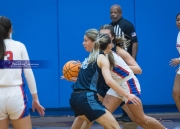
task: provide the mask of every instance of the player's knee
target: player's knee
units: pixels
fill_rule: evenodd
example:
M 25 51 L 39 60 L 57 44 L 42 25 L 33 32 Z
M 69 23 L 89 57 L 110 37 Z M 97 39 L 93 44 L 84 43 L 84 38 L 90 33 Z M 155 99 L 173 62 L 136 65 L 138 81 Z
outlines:
M 139 125 L 143 125 L 147 123 L 148 120 L 147 120 L 145 116 L 140 116 L 142 117 L 135 117 L 134 122 Z
M 180 99 L 180 93 L 174 90 L 173 91 L 172 95 L 173 93 L 173 97 L 175 101 Z
M 112 122 L 108 123 L 107 123 L 103 125 L 104 127 L 104 129 L 121 129 L 118 123 Z

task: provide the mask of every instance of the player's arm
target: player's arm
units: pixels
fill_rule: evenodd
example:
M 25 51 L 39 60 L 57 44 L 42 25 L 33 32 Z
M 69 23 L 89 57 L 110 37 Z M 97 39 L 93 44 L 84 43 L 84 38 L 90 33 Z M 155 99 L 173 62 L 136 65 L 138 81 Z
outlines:
M 136 57 L 138 50 L 138 43 L 136 42 L 135 41 L 132 45 L 132 56 L 136 61 Z
M 119 84 L 114 81 L 111 75 L 110 68 L 109 60 L 103 55 L 99 55 L 97 61 L 99 67 L 101 68 L 103 76 L 105 80 L 106 84 L 118 93 L 122 95 L 123 96 L 124 96 L 135 104 L 139 104 L 140 102 L 139 97 L 138 99 L 135 95 L 131 94 L 128 93 L 123 90 L 119 85 Z
M 131 23 L 127 26 L 126 30 L 127 28 L 127 32 L 128 36 L 132 37 L 131 38 L 132 48 L 132 56 L 136 61 L 136 58 L 138 50 L 138 42 L 136 32 L 134 27 L 132 23 Z
M 141 74 L 142 72 L 141 68 L 140 67 L 134 59 L 133 57 L 132 59 L 132 57 L 128 52 L 121 48 L 117 46 L 116 49 L 117 47 L 116 52 L 126 63 L 131 69 L 132 70 L 134 74 Z
M 36 84 L 33 72 L 31 68 L 23 68 L 24 75 L 26 79 L 29 89 L 31 94 L 36 94 L 37 92 Z M 21 54 L 22 60 L 27 61 L 30 63 L 28 54 L 26 48 L 24 44 L 21 44 L 21 50 L 22 50 Z
M 28 84 L 29 89 L 33 99 L 32 104 L 32 109 L 34 113 L 35 109 L 37 109 L 38 113 L 42 116 L 44 116 L 45 112 L 43 111 L 45 110 L 43 106 L 41 106 L 38 98 L 36 84 L 35 80 L 34 75 L 31 68 L 23 68 L 23 70 L 26 80 Z M 29 57 L 25 46 L 23 45 L 25 44 L 21 44 L 21 54 L 22 60 L 24 60 L 29 61 Z

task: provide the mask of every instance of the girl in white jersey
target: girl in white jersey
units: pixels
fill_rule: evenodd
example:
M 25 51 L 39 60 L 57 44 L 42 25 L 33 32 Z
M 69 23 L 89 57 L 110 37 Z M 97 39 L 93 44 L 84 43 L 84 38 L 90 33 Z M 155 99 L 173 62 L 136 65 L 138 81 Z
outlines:
M 173 93 L 173 97 L 175 101 L 177 107 L 180 112 L 180 68 L 178 68 L 174 82 Z M 170 65 L 175 67 L 176 66 L 179 64 L 180 64 L 180 58 L 174 58 L 170 61 Z M 180 31 L 179 32 L 177 38 L 177 40 L 176 47 L 179 53 L 180 56 Z M 180 30 L 180 17 L 180 13 L 178 13 L 176 17 L 176 24 L 179 30 Z
M 132 59 L 131 58 L 127 58 L 128 54 L 127 56 L 126 54 L 121 47 L 121 41 L 116 43 L 117 46 L 115 46 L 116 50 L 115 49 L 116 53 L 114 51 L 113 53 L 114 59 L 116 63 L 116 67 L 111 71 L 111 74 L 113 78 L 123 89 L 125 91 L 128 93 L 133 94 L 140 98 L 140 85 L 137 78 L 136 77 L 133 73 L 140 73 L 137 63 L 134 63 Z M 146 116 L 143 111 L 142 104 L 142 103 L 139 105 L 134 104 L 125 97 L 123 95 L 119 94 L 114 90 L 111 87 L 107 92 L 107 93 L 103 101 L 103 103 L 108 110 L 112 113 L 113 113 L 122 102 L 125 101 L 126 105 L 125 105 L 121 108 L 125 109 L 132 120 L 140 126 L 146 129 L 165 129 L 165 128 L 160 122 L 153 118 Z M 109 34 L 112 39 L 114 38 L 113 35 L 113 26 L 112 29 L 109 25 L 105 25 L 100 28 L 100 33 L 105 33 Z M 89 129 L 91 124 L 86 121 L 81 129 Z M 123 60 L 124 59 L 128 62 L 129 66 L 126 64 L 124 60 Z M 124 56 L 122 57 L 124 58 L 122 59 L 119 55 Z
M 32 127 L 28 106 L 27 96 L 26 94 L 25 87 L 24 87 L 21 74 L 22 74 L 22 70 L 20 67 L 19 69 L 5 68 L 1 67 L 0 70 L 0 129 L 8 129 L 9 121 L 10 119 L 14 128 L 15 129 L 32 129 Z M 10 35 L 12 31 L 12 26 L 11 22 L 8 18 L 4 16 L 0 16 L 0 60 L 1 64 L 7 60 L 21 60 L 19 61 L 25 60 L 29 60 L 28 54 L 25 45 L 20 42 L 10 39 Z M 29 69 L 23 69 L 24 74 L 28 84 L 33 99 L 32 106 L 33 111 L 37 110 L 41 116 L 44 116 L 44 109 L 40 104 L 38 98 L 35 80 L 33 74 L 32 69 L 28 68 Z

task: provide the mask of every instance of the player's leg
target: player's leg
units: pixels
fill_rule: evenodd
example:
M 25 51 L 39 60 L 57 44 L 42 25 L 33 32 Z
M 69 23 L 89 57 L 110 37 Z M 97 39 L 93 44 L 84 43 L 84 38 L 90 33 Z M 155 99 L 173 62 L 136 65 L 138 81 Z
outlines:
M 83 100 L 81 101 L 82 100 L 78 100 L 77 108 L 81 111 L 84 116 L 86 116 L 87 119 L 84 118 L 87 122 L 89 121 L 90 122 L 96 121 L 100 124 L 106 129 L 120 129 L 120 127 L 119 125 L 113 116 L 110 112 L 106 110 L 105 106 L 103 105 L 101 101 L 98 100 L 98 97 L 96 93 L 94 92 L 89 92 L 84 94 L 84 99 L 82 99 L 83 94 L 82 96 L 81 94 L 81 98 L 78 98 Z M 83 118 L 82 116 L 81 117 Z
M 114 112 L 122 101 L 122 100 L 118 98 L 111 95 L 107 94 L 104 99 L 103 101 L 103 105 L 105 105 L 105 106 L 108 110 L 109 111 L 112 113 Z
M 173 87 L 173 97 L 177 107 L 180 112 L 180 74 L 178 74 L 178 72 L 177 73 L 174 81 L 174 87 Z M 180 73 L 180 72 L 179 73 Z
M 81 128 L 78 129 L 90 129 L 91 125 L 92 127 L 93 122 L 89 122 L 85 120 L 82 125 Z M 99 89 L 100 93 L 97 94 L 99 101 L 103 102 L 104 98 L 101 96 L 105 96 L 102 94 L 104 94 L 101 89 L 101 91 L 100 91 Z
M 125 110 L 132 120 L 134 119 L 133 115 L 132 115 L 124 101 L 124 100 L 123 96 L 119 95 L 117 92 L 112 89 L 109 89 L 103 101 L 103 103 L 108 110 L 112 113 L 118 108 L 118 106 L 122 104 L 123 102 L 123 104 L 122 108 Z
M 12 120 L 12 124 L 14 128 L 15 129 L 32 129 L 32 125 L 30 115 L 26 116 L 26 117 L 15 120 Z
M 71 129 L 81 129 L 82 126 L 85 121 L 84 119 L 79 116 L 77 116 L 74 121 L 71 127 Z
M 104 99 L 101 95 L 97 94 L 99 101 L 103 102 L 103 98 Z
M 6 98 L 8 97 L 6 91 L 5 93 L 6 88 L 2 87 L 0 87 L 0 129 L 8 129 L 9 121 L 8 114 L 6 108 Z
M 131 117 L 132 119 L 131 115 L 129 118 L 129 115 L 128 115 L 126 110 L 123 109 L 123 107 L 127 107 L 123 105 L 125 105 L 125 102 L 123 102 L 119 105 L 122 109 L 122 115 L 121 116 L 116 118 L 117 121 L 129 122 L 133 122 L 132 121 Z M 122 84 L 120 85 L 123 86 L 127 85 L 127 83 L 125 82 Z
M 119 125 L 112 114 L 107 110 L 106 109 L 106 113 L 102 115 L 102 116 L 95 120 L 96 121 L 101 125 L 105 128 L 103 129 L 121 129 Z
M 139 105 L 131 104 L 127 104 L 128 107 L 135 119 L 135 122 L 140 126 L 146 129 L 152 129 L 150 128 L 155 129 L 165 129 L 165 128 L 160 122 L 153 118 L 145 115 L 143 110 L 142 103 Z
M 7 88 L 9 94 L 9 98 L 6 101 L 6 105 L 7 105 L 6 109 L 8 114 L 9 114 L 9 117 L 12 122 L 12 124 L 14 128 L 15 129 L 32 129 L 32 125 L 31 121 L 30 114 L 28 106 L 28 101 L 25 89 L 25 86 L 18 86 L 14 87 L 11 87 Z
M 91 122 L 87 120 L 86 119 L 80 129 L 90 129 L 93 123 L 94 122 Z
M 4 118 L 6 119 L 0 120 L 0 129 L 8 129 L 9 121 L 9 119 L 8 118 Z

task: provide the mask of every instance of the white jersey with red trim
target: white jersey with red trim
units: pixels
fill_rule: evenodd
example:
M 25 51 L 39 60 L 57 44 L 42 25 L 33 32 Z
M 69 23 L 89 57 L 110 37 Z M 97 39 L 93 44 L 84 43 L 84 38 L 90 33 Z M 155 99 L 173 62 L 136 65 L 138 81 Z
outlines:
M 112 51 L 112 53 L 114 57 L 114 59 L 116 63 L 116 68 L 115 66 L 111 72 L 112 78 L 119 84 L 121 84 L 126 81 L 133 77 L 133 72 L 125 62 L 119 55 Z
M 177 40 L 176 47 L 179 53 L 180 56 L 180 30 L 177 37 Z
M 13 39 L 5 39 L 4 41 L 6 48 L 4 60 L 29 60 L 28 54 L 26 48 L 24 44 L 20 42 L 12 40 Z M 5 69 L 0 69 L 0 87 L 3 86 L 19 86 L 23 84 L 22 75 L 22 69 L 20 68 L 13 69 L 11 68 L 3 68 Z M 31 68 L 26 68 L 24 69 L 23 70 L 24 74 L 30 90 L 31 94 L 36 93 L 37 93 L 36 84 L 35 80 L 34 75 Z

